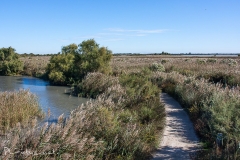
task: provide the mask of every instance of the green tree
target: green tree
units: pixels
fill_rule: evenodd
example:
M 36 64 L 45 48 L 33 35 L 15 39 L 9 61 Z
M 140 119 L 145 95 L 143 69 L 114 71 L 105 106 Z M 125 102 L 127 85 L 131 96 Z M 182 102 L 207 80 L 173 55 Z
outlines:
M 94 72 L 99 71 L 99 72 L 107 74 L 107 73 L 111 72 L 110 61 L 112 57 L 112 52 L 105 47 L 99 47 L 99 44 L 96 43 L 94 39 L 89 39 L 91 40 L 84 41 L 80 44 L 78 46 L 79 48 L 77 53 L 77 57 L 75 63 L 75 64 L 77 67 L 77 72 L 80 73 L 82 78 L 89 72 Z
M 49 63 L 47 68 L 47 72 L 50 82 L 57 84 L 63 85 L 70 84 L 81 81 L 88 72 L 99 72 L 107 74 L 111 72 L 110 61 L 112 57 L 112 52 L 105 47 L 99 47 L 99 44 L 96 43 L 94 39 L 89 39 L 91 40 L 84 41 L 78 45 L 74 44 L 71 44 L 67 46 L 62 47 L 62 51 L 60 54 L 52 56 Z
M 1 48 L 0 51 L 0 75 L 12 75 L 19 74 L 23 69 L 23 64 L 19 59 L 19 57 L 17 53 L 16 53 L 14 48 L 10 47 L 6 48 Z
M 70 79 L 72 76 L 73 69 L 74 55 L 72 54 L 59 54 L 51 57 L 50 62 L 47 67 L 48 75 L 50 82 L 52 82 L 54 84 L 65 85 L 68 83 L 70 83 Z
M 73 43 L 74 44 L 71 44 L 67 46 L 62 47 L 62 52 L 63 54 L 67 54 L 70 53 L 75 54 L 77 49 L 78 49 L 78 46 L 77 45 Z

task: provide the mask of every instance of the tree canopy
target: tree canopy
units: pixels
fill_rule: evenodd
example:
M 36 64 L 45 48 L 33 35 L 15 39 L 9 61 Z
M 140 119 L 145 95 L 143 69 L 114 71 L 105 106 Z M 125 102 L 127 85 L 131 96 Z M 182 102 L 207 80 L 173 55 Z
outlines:
M 47 72 L 49 80 L 54 84 L 63 85 L 70 84 L 81 81 L 88 72 L 99 72 L 107 74 L 111 72 L 110 61 L 112 57 L 112 51 L 109 50 L 105 47 L 99 47 L 99 43 L 98 45 L 93 38 L 89 40 L 84 41 L 78 45 L 74 44 L 74 43 L 67 46 L 62 47 L 62 51 L 60 54 L 52 56 L 50 60 L 50 62 L 47 67 Z
M 19 60 L 19 56 L 18 55 L 15 51 L 15 49 L 11 47 L 7 47 L 9 48 L 1 48 L 0 51 L 0 75 L 12 75 L 19 74 L 19 72 L 23 70 L 23 63 Z

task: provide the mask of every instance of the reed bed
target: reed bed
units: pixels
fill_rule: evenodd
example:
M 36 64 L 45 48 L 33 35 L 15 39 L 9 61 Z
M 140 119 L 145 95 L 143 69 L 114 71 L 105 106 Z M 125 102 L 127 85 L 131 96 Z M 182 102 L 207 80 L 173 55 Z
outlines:
M 15 91 L 9 92 L 11 91 L 0 92 L 0 129 L 1 133 L 3 133 L 7 130 L 14 127 L 19 122 L 23 125 L 33 118 L 37 117 L 41 117 L 44 115 L 43 114 L 40 109 L 37 97 L 33 94 L 31 93 L 27 90 L 18 90 L 20 91 Z
M 150 76 L 151 71 L 143 71 L 143 73 L 133 74 L 130 75 L 126 74 L 119 77 L 108 77 L 101 73 L 89 73 L 83 81 L 81 85 L 85 93 L 92 93 L 104 88 L 101 93 L 94 99 L 72 111 L 69 117 L 65 119 L 63 115 L 59 117 L 57 124 L 46 124 L 42 128 L 31 122 L 29 128 L 21 128 L 20 123 L 7 134 L 1 138 L 0 153 L 2 159 L 108 159 L 130 159 L 149 159 L 151 154 L 158 145 L 163 127 L 165 114 L 164 107 L 159 98 L 159 91 L 158 87 L 152 84 L 149 78 L 145 78 L 142 74 Z M 140 82 L 139 86 L 133 85 Z
M 20 59 L 23 63 L 24 65 L 23 70 L 21 74 L 24 75 L 37 77 L 41 77 L 44 76 L 47 65 L 49 63 L 50 57 L 51 56 L 27 56 L 25 57 L 21 57 Z

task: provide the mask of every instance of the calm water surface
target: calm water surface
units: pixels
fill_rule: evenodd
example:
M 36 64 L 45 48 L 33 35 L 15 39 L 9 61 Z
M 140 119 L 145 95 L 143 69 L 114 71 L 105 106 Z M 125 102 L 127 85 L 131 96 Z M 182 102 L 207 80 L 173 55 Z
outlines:
M 47 115 L 48 110 L 49 108 L 51 112 L 51 116 L 48 120 L 47 117 L 42 121 L 48 121 L 46 120 L 54 121 L 56 120 L 58 116 L 64 113 L 65 117 L 69 115 L 70 111 L 76 108 L 83 103 L 84 103 L 89 99 L 75 97 L 65 93 L 70 89 L 68 87 L 56 86 L 50 86 L 48 82 L 32 77 L 20 77 L 4 76 L 0 76 L 0 91 L 12 91 L 22 89 L 29 89 L 32 93 L 36 94 L 39 99 L 39 102 L 42 109 L 46 114 Z

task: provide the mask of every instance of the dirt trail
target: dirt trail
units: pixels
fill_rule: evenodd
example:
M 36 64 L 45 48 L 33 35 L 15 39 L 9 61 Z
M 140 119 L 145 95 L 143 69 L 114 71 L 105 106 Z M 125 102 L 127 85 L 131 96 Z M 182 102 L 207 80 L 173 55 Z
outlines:
M 163 134 L 162 140 L 159 146 L 160 146 L 154 155 L 154 158 L 151 160 L 160 160 L 164 159 L 179 160 L 183 159 L 185 160 L 190 159 L 190 155 L 194 153 L 193 152 L 199 148 L 199 141 L 194 130 L 193 125 L 189 118 L 187 114 L 176 100 L 175 100 L 167 94 L 162 92 L 161 96 L 162 102 L 165 103 L 166 114 L 166 125 Z

